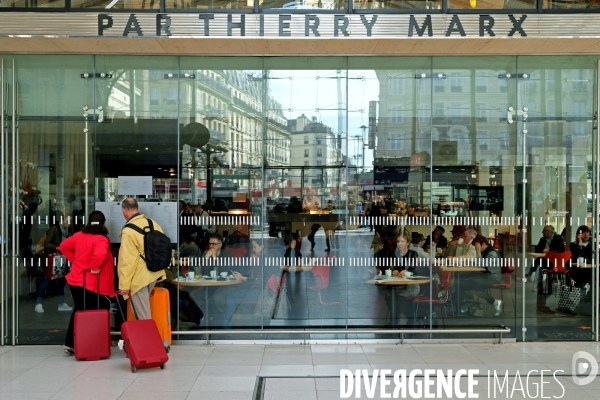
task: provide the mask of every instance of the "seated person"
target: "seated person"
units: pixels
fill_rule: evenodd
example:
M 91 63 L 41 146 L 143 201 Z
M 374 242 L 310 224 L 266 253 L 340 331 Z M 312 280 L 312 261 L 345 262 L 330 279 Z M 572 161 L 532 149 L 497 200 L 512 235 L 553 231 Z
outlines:
M 431 235 L 427 236 L 427 237 L 423 246 L 425 250 L 432 248 L 435 253 L 437 248 L 445 249 L 448 247 L 448 243 L 447 238 L 443 236 L 445 232 L 444 228 L 440 226 L 436 226 Z
M 501 314 L 502 301 L 498 299 L 494 299 L 489 292 L 489 287 L 495 284 L 501 283 L 503 279 L 501 264 L 501 255 L 494 247 L 489 245 L 487 238 L 481 235 L 477 235 L 472 241 L 473 246 L 476 250 L 476 256 L 486 261 L 482 263 L 486 270 L 482 272 L 462 272 L 461 279 L 461 287 L 464 293 L 470 294 L 484 300 L 494 307 L 496 317 Z
M 392 269 L 392 275 L 398 277 L 404 277 L 407 271 L 414 272 L 416 264 L 417 253 L 409 249 L 409 240 L 401 234 L 396 237 L 397 251 L 390 253 L 385 247 L 380 251 L 376 257 L 378 258 L 378 268 L 381 273 L 388 269 Z M 392 324 L 403 312 L 408 320 L 407 325 L 411 326 L 414 325 L 414 307 L 412 302 L 412 298 L 420 293 L 420 285 L 400 285 L 395 290 L 390 286 L 386 286 L 384 294 L 386 303 L 390 312 Z M 395 304 L 395 315 L 391 314 Z M 392 295 L 396 296 L 393 300 Z
M 420 258 L 427 258 L 427 260 L 430 256 L 423 248 L 425 241 L 424 235 L 419 233 L 413 233 L 412 236 L 412 242 L 409 249 L 417 253 L 419 259 Z
M 456 251 L 458 246 L 461 239 L 464 241 L 464 237 L 463 236 L 466 229 L 466 225 L 455 225 L 451 231 L 452 236 L 452 240 L 449 242 L 444 254 L 447 257 L 451 257 L 456 255 Z
M 224 259 L 233 261 L 233 254 L 226 249 L 223 249 L 223 238 L 220 234 L 214 233 L 209 236 L 208 246 L 208 250 L 203 253 L 203 257 L 210 262 L 204 262 L 204 265 L 209 265 L 207 266 L 215 265 L 215 261 L 209 261 L 208 259 L 216 260 L 219 259 Z
M 468 229 L 463 232 L 463 237 L 458 238 L 456 246 L 455 255 L 453 256 L 449 256 L 449 258 L 470 259 L 474 259 L 478 256 L 475 248 L 472 243 L 476 236 L 477 236 L 477 232 L 473 229 Z
M 535 247 L 535 253 L 545 254 L 550 251 L 558 253 L 564 252 L 564 242 L 562 236 L 558 235 L 552 225 L 545 225 L 542 232 L 543 235 L 538 243 Z M 545 258 L 539 257 L 534 262 L 526 276 L 529 276 L 536 271 L 539 265 L 544 265 Z M 538 274 L 536 281 L 541 282 L 541 274 Z
M 572 256 L 571 261 L 572 265 L 570 271 L 571 276 L 578 286 L 582 286 L 591 282 L 592 274 L 590 269 L 581 268 L 579 258 L 585 259 L 585 264 L 592 264 L 592 248 L 593 246 L 590 239 L 591 235 L 591 230 L 585 225 L 580 225 L 577 230 L 576 240 L 570 244 L 570 249 Z
M 182 258 L 186 257 L 191 258 L 196 258 L 200 256 L 201 252 L 199 248 L 193 240 L 192 236 L 190 232 L 182 233 L 182 238 L 183 242 L 179 249 L 179 257 Z

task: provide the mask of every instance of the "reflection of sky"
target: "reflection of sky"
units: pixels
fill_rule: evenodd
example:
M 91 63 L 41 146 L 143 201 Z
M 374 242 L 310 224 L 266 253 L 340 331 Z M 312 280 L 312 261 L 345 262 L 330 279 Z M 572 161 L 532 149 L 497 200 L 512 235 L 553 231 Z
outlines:
M 347 155 L 358 165 L 362 165 L 361 158 L 352 158 L 356 155 L 362 155 L 362 142 L 351 137 L 362 134 L 361 125 L 369 126 L 368 115 L 369 101 L 378 100 L 379 92 L 379 83 L 373 70 L 361 71 L 350 71 L 350 79 L 346 80 L 346 71 L 342 69 L 340 83 L 342 97 L 338 99 L 338 83 L 336 70 L 270 70 L 269 75 L 269 93 L 282 107 L 284 116 L 288 119 L 295 119 L 303 114 L 310 119 L 315 115 L 318 121 L 330 127 L 334 133 L 341 133 L 343 138 L 350 137 L 349 141 L 344 140 L 342 144 L 343 154 Z M 365 167 L 371 167 L 373 159 L 372 150 L 365 149 Z M 342 109 L 342 126 L 338 127 L 338 108 Z M 368 134 L 368 129 L 365 134 L 365 144 Z M 343 104 L 338 107 L 339 102 Z

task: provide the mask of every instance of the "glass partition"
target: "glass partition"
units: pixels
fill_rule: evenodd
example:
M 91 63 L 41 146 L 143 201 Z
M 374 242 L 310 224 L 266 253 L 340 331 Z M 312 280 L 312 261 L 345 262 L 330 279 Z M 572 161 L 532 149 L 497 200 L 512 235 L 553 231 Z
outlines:
M 593 333 L 580 327 L 592 326 L 593 304 L 591 300 L 595 294 L 595 270 L 592 265 L 597 247 L 593 238 L 596 237 L 592 196 L 593 191 L 594 123 L 596 104 L 596 79 L 595 60 L 587 57 L 524 57 L 518 59 L 519 70 L 518 91 L 521 124 L 527 132 L 522 138 L 521 146 L 527 183 L 524 187 L 527 233 L 523 236 L 528 268 L 526 273 L 530 278 L 523 290 L 526 305 L 524 322 L 527 328 L 526 339 L 590 339 Z M 573 296 L 580 297 L 580 301 L 573 301 Z
M 511 327 L 511 335 L 522 340 L 591 339 L 593 320 L 595 288 L 594 125 L 596 70 L 593 57 L 530 57 L 451 57 L 251 58 L 18 56 L 17 60 L 17 162 L 20 198 L 19 227 L 13 234 L 19 257 L 19 343 L 62 342 L 61 332 L 66 326 L 69 296 L 45 266 L 56 249 L 37 249 L 40 239 L 55 223 L 68 234 L 77 232 L 93 209 L 105 212 L 113 253 L 117 257 L 124 220 L 118 203 L 127 196 L 137 197 L 141 211 L 153 217 L 171 238 L 174 257 L 162 288 L 169 290 L 173 331 L 186 332 L 178 338 L 205 339 L 189 331 L 211 329 L 340 328 L 339 338 L 346 328 L 416 327 L 420 329 Z M 115 311 L 113 328 L 122 322 Z M 330 335 L 313 335 L 313 339 L 329 339 Z M 275 339 L 301 337 L 292 333 Z
M 14 218 L 19 221 L 19 229 L 15 231 L 18 252 L 13 259 L 17 260 L 18 295 L 17 334 L 21 344 L 60 342 L 64 340 L 64 330 L 56 331 L 57 327 L 67 328 L 72 304 L 69 288 L 63 276 L 56 278 L 51 272 L 55 254 L 63 236 L 79 230 L 83 222 L 82 217 L 94 207 L 96 184 L 93 179 L 86 180 L 95 175 L 92 139 L 92 122 L 83 117 L 85 105 L 93 108 L 93 79 L 83 78 L 82 74 L 87 73 L 93 76 L 93 57 L 64 56 L 15 56 L 16 76 L 15 116 L 17 134 L 15 167 L 18 185 L 13 191 L 19 193 L 19 209 Z M 12 72 L 9 62 L 5 62 L 6 76 L 11 76 Z M 11 132 L 12 123 L 7 127 L 7 132 Z M 13 86 L 11 81 L 9 88 L 11 94 Z M 8 216 L 8 209 L 2 211 Z

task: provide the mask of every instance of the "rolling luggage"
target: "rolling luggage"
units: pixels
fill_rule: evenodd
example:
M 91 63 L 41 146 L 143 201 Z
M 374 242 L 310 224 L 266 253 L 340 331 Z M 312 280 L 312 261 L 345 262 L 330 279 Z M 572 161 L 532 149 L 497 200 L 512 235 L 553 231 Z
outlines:
M 85 297 L 84 291 L 84 310 L 76 312 L 74 319 L 74 341 L 75 359 L 80 360 L 91 361 L 109 358 L 111 354 L 110 323 L 110 316 L 109 311 L 104 309 L 90 310 L 86 310 Z M 100 305 L 99 295 L 100 285 L 100 278 L 98 275 L 98 309 Z M 86 286 L 87 269 L 84 272 L 84 289 Z
M 139 369 L 143 369 L 159 367 L 164 370 L 165 363 L 168 361 L 168 356 L 157 327 L 155 321 L 151 319 L 149 320 L 137 320 L 124 322 L 121 327 L 121 333 L 123 340 L 123 348 L 130 361 L 131 367 L 131 371 L 135 373 Z M 135 308 L 131 302 L 134 315 L 136 315 Z M 122 309 L 119 307 L 122 314 Z
M 167 353 L 169 352 L 172 341 L 171 326 L 171 313 L 169 292 L 167 289 L 160 287 L 154 287 L 151 292 L 150 297 L 151 316 L 155 322 Z M 128 307 L 127 320 L 132 321 L 136 320 L 131 307 L 131 301 L 128 299 Z

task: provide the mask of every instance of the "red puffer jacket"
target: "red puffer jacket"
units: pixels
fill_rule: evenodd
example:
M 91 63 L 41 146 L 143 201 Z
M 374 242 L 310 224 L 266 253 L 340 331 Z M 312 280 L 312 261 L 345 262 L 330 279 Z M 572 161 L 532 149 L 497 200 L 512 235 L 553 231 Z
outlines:
M 106 236 L 79 232 L 74 235 L 64 240 L 60 245 L 60 250 L 71 263 L 71 267 L 70 272 L 66 275 L 66 279 L 69 285 L 83 287 L 84 269 L 100 270 L 100 294 L 112 297 L 115 293 L 114 286 L 114 263 L 110 248 L 110 244 L 109 240 Z M 94 292 L 98 292 L 97 277 L 87 272 L 86 285 L 86 289 Z

